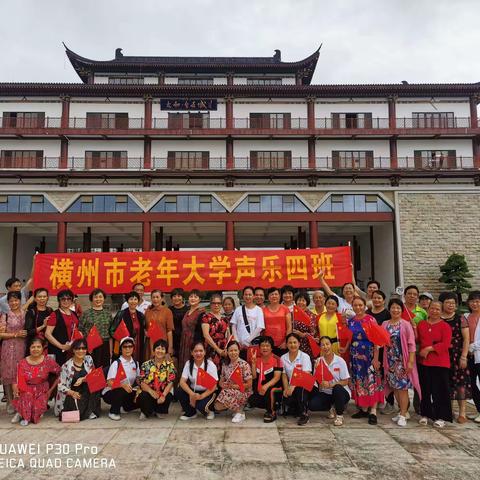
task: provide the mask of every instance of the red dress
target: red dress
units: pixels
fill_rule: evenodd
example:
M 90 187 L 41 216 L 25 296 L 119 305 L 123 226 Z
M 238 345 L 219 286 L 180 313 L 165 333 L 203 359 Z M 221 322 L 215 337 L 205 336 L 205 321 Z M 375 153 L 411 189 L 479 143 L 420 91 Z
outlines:
M 25 357 L 18 364 L 19 373 L 24 375 L 29 392 L 19 392 L 19 398 L 12 401 L 13 406 L 23 419 L 34 423 L 38 423 L 42 414 L 47 410 L 47 403 L 48 399 L 47 394 L 49 387 L 49 374 L 54 374 L 58 376 L 60 372 L 60 368 L 56 362 L 50 357 L 45 354 L 43 362 L 37 365 L 30 365 Z
M 221 349 L 225 349 L 228 340 L 226 336 L 229 324 L 223 315 L 219 320 L 213 313 L 207 313 L 202 318 L 202 324 L 209 324 L 209 335 L 217 346 Z M 206 345 L 207 351 L 207 357 L 211 359 L 214 362 L 218 369 L 220 369 L 222 357 L 209 345 Z
M 185 364 L 189 359 L 194 340 L 198 340 L 195 338 L 195 333 L 200 317 L 205 312 L 203 308 L 196 308 L 193 312 L 187 311 L 182 320 L 182 335 L 181 339 L 179 356 L 178 360 L 179 364 L 179 371 L 181 372 Z M 203 341 L 203 337 L 198 339 L 199 340 Z

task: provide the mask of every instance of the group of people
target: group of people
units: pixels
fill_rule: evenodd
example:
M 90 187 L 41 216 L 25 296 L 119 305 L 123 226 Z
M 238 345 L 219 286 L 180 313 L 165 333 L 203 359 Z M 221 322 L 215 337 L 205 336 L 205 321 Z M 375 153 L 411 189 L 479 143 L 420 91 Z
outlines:
M 274 422 L 279 414 L 296 417 L 298 426 L 308 424 L 310 412 L 327 411 L 335 426 L 343 425 L 346 407 L 352 399 L 357 408 L 352 418 L 365 418 L 371 426 L 377 424 L 377 412 L 396 414 L 391 418 L 399 427 L 408 425 L 410 403 L 409 390 L 413 390 L 413 408 L 420 417 L 419 424 L 426 425 L 430 420 L 438 429 L 453 421 L 452 400 L 458 401 L 457 423 L 467 422 L 466 401 L 472 397 L 478 412 L 472 420 L 480 424 L 480 291 L 472 291 L 467 298 L 468 313 L 458 314 L 458 297 L 450 292 L 442 293 L 437 301 L 411 284 L 404 291 L 404 298 L 394 297 L 387 302 L 378 282 L 370 281 L 363 293 L 354 282 L 345 284 L 341 294 L 335 294 L 320 271 L 320 289 L 310 294 L 291 286 L 264 288 L 245 287 L 241 293 L 241 304 L 237 306 L 234 298 L 217 293 L 210 295 L 208 308 L 202 307 L 202 292 L 172 289 L 168 307 L 162 291 L 150 291 L 150 302 L 145 299 L 145 285 L 135 284 L 114 316 L 104 305 L 108 293 L 98 288 L 89 293 L 90 307 L 79 314 L 74 293 L 68 289 L 57 292 L 58 307 L 54 310 L 48 305 L 49 295 L 45 288 L 37 288 L 29 300 L 18 279 L 8 279 L 6 297 L 0 300 L 1 377 L 8 412 L 13 414 L 12 423 L 38 423 L 53 399 L 53 413 L 61 419 L 67 412 L 78 412 L 79 420 L 99 418 L 102 400 L 109 405 L 109 418 L 120 421 L 121 413 L 140 409 L 140 420 L 167 414 L 172 401 L 178 401 L 183 411 L 180 420 L 189 420 L 201 413 L 208 421 L 224 411 L 231 411 L 233 424 L 245 421 L 245 411 L 256 407 L 264 410 L 263 422 Z M 105 380 L 104 388 L 92 389 L 89 380 L 95 370 L 102 370 Z M 98 340 L 92 349 L 89 340 L 94 330 Z

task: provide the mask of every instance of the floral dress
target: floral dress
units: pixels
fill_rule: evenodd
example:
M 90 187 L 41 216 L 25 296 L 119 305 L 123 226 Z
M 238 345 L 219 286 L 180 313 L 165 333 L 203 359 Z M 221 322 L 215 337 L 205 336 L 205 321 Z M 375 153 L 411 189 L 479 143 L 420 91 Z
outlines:
M 394 324 L 387 322 L 386 327 L 387 330 L 390 335 L 391 346 L 385 347 L 385 353 L 387 356 L 388 366 L 388 370 L 386 374 L 386 379 L 391 389 L 398 390 L 407 390 L 413 386 L 406 371 L 403 362 L 402 350 L 400 334 L 400 323 Z
M 219 319 L 212 313 L 207 313 L 202 318 L 202 324 L 209 324 L 209 335 L 217 346 L 221 349 L 225 349 L 228 340 L 227 335 L 229 324 L 225 317 L 223 316 Z M 209 345 L 206 345 L 207 351 L 207 358 L 210 358 L 215 364 L 220 371 L 222 357 Z
M 53 373 L 56 377 L 60 372 L 60 368 L 56 362 L 50 357 L 45 355 L 43 360 L 40 364 L 32 365 L 25 358 L 20 361 L 18 365 L 19 374 L 24 376 L 28 389 L 28 392 L 19 392 L 19 398 L 12 401 L 13 406 L 23 419 L 37 424 L 47 409 L 49 382 L 49 375 Z
M 248 399 L 253 393 L 251 388 L 242 393 L 240 390 L 231 388 L 226 388 L 221 390 L 221 391 L 217 398 L 218 402 L 226 406 L 229 410 L 236 411 L 243 409 Z M 228 382 L 235 369 L 239 365 L 241 370 L 243 381 L 244 383 L 252 378 L 251 368 L 247 362 L 239 358 L 238 363 L 232 364 L 233 363 L 223 364 L 220 379 L 221 382 Z
M 16 383 L 17 379 L 17 364 L 25 357 L 26 343 L 26 339 L 18 337 L 14 338 L 3 339 L 1 349 L 1 355 L 0 376 L 4 385 L 10 385 Z M 10 311 L 6 314 L 1 315 L 0 320 L 0 327 L 4 327 L 6 333 L 13 333 L 19 330 L 23 330 L 25 326 L 25 314 L 22 310 L 19 314 L 17 314 Z
M 451 346 L 449 350 L 450 358 L 450 384 L 451 400 L 464 400 L 472 398 L 472 396 L 469 370 L 460 368 L 459 363 L 463 348 L 463 343 L 462 328 L 468 328 L 468 323 L 465 317 L 455 314 L 454 317 L 445 320 L 452 330 L 452 337 Z
M 347 320 L 347 325 L 353 334 L 350 348 L 352 396 L 357 406 L 362 407 L 369 407 L 384 401 L 383 385 L 380 371 L 375 371 L 371 368 L 374 355 L 374 347 L 373 343 L 369 341 L 362 325 L 364 322 L 371 321 L 376 323 L 376 320 L 367 314 L 361 321 L 355 317 Z
M 318 325 L 317 316 L 312 312 L 308 309 L 303 311 L 310 317 L 310 326 L 308 326 L 303 323 L 292 320 L 293 330 L 297 330 L 301 332 L 312 336 L 316 339 L 318 339 Z M 300 338 L 300 350 L 304 352 L 312 358 L 313 358 L 313 354 L 307 337 L 303 338 Z

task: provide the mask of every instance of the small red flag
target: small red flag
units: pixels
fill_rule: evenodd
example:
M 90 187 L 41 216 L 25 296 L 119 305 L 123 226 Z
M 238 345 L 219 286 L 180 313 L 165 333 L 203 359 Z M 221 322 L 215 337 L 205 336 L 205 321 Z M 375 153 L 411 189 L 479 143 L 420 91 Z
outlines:
M 340 343 L 342 346 L 351 341 L 353 336 L 353 333 L 343 321 L 343 319 L 339 318 L 338 317 L 337 324 L 337 338 Z
M 102 368 L 95 368 L 88 373 L 85 378 L 90 393 L 94 393 L 106 387 L 107 385 L 104 373 Z
M 245 387 L 244 387 L 242 371 L 241 370 L 240 365 L 237 365 L 237 366 L 234 370 L 230 376 L 230 380 L 239 386 L 239 388 L 241 392 L 245 392 Z
M 198 370 L 196 382 L 197 385 L 202 386 L 209 390 L 211 390 L 215 389 L 217 384 L 217 380 L 202 368 L 198 368 Z
M 391 345 L 390 334 L 382 327 L 377 324 L 376 321 L 366 320 L 368 321 L 362 322 L 362 326 L 369 341 L 378 346 L 382 347 L 387 345 Z
M 303 324 L 308 327 L 312 326 L 311 325 L 311 319 L 309 315 L 304 311 L 295 305 L 293 308 L 293 321 L 299 323 Z
M 111 388 L 114 389 L 120 388 L 122 383 L 126 380 L 127 380 L 127 376 L 125 370 L 121 361 L 118 361 L 118 367 L 116 375 Z
M 95 349 L 103 345 L 103 340 L 96 326 L 97 325 L 93 325 L 88 334 L 86 339 L 89 352 L 91 352 Z
M 326 364 L 323 358 L 321 358 L 316 368 L 314 376 L 315 376 L 315 380 L 318 382 L 319 386 L 323 380 L 328 382 L 333 380 L 334 378 L 330 370 Z
M 302 387 L 308 391 L 312 391 L 315 381 L 315 379 L 312 374 L 301 370 L 299 367 L 295 367 L 292 373 L 292 376 L 290 382 L 290 386 Z
M 150 324 L 147 331 L 147 334 L 151 341 L 151 345 L 153 349 L 153 345 L 157 340 L 162 339 L 166 339 L 166 336 L 163 329 L 158 324 L 154 319 Z
M 310 335 L 307 335 L 307 339 L 311 348 L 313 357 L 316 358 L 320 356 L 321 350 L 321 349 L 314 337 Z
M 18 391 L 24 393 L 29 392 L 31 391 L 30 387 L 27 384 L 24 372 L 18 365 L 17 370 L 17 385 Z
M 74 323 L 73 327 L 71 339 L 72 342 L 76 340 L 83 339 L 83 336 L 79 329 L 77 328 L 75 324 Z
M 130 333 L 123 319 L 122 319 L 119 324 L 114 333 L 113 338 L 118 341 L 122 340 L 123 338 L 131 336 L 130 335 Z

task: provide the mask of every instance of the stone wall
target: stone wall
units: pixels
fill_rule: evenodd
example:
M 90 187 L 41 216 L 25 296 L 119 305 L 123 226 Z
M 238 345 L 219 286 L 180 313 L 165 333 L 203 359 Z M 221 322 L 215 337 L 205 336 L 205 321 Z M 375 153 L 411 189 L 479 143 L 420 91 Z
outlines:
M 475 276 L 469 281 L 474 288 L 480 288 L 480 190 L 479 193 L 400 193 L 398 210 L 400 217 L 400 224 L 404 277 L 404 286 L 410 284 L 416 284 L 421 291 L 430 291 L 434 296 L 444 289 L 444 284 L 437 281 L 440 276 L 439 266 L 444 264 L 450 254 L 454 252 L 465 255 L 470 271 Z

